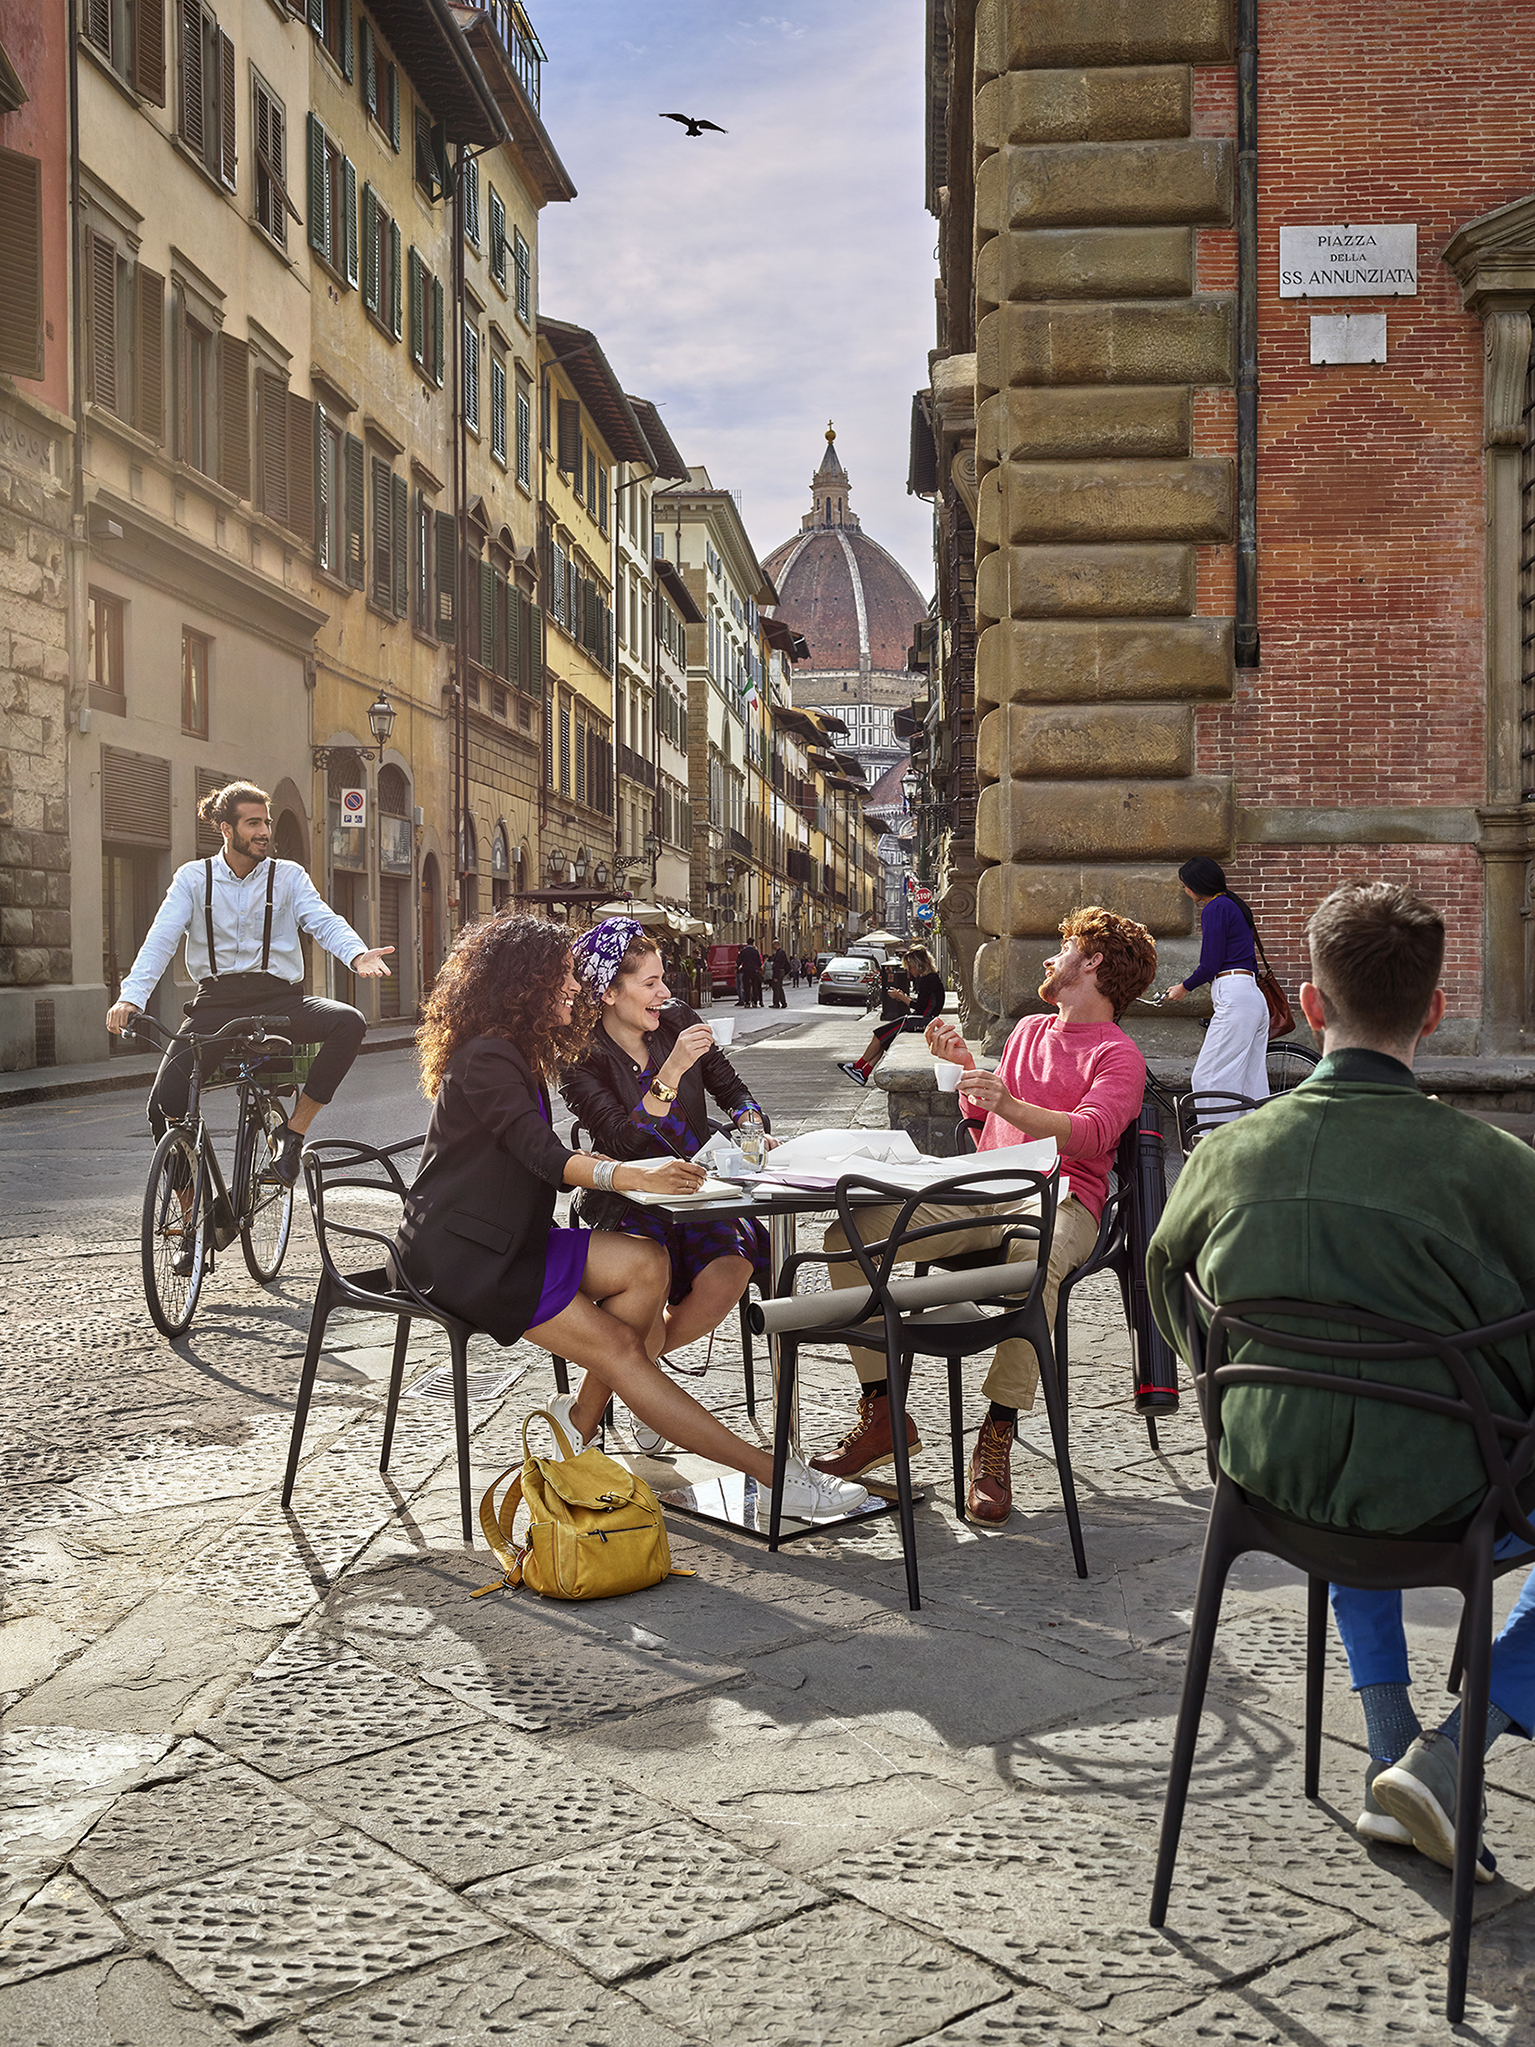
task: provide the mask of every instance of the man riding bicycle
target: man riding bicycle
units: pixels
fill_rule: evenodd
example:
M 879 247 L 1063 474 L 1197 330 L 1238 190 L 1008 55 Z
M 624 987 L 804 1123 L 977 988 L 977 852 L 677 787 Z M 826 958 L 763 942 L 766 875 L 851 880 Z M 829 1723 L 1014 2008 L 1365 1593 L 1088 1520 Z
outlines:
M 387 947 L 371 949 L 343 918 L 326 906 L 301 864 L 269 856 L 272 829 L 267 794 L 248 782 L 234 782 L 204 797 L 197 807 L 200 820 L 217 824 L 225 841 L 220 854 L 180 866 L 106 1021 L 109 1031 L 119 1035 L 143 1007 L 184 936 L 188 969 L 198 993 L 185 1010 L 192 1029 L 210 1034 L 235 1017 L 254 1015 L 280 1020 L 285 1034 L 295 1043 L 319 1042 L 319 1052 L 293 1109 L 271 1171 L 286 1186 L 296 1183 L 303 1137 L 321 1107 L 330 1101 L 360 1049 L 367 1023 L 357 1008 L 304 995 L 300 932 L 306 932 L 354 973 L 365 978 L 388 977 Z M 181 1038 L 166 1052 L 149 1099 L 148 1116 L 156 1141 L 187 1108 L 194 1050 Z

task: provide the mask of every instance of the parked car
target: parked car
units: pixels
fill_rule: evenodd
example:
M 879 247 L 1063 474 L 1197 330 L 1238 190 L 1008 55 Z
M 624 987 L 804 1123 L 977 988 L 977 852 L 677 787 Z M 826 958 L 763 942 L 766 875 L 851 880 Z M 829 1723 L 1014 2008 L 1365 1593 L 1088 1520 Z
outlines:
M 821 971 L 818 983 L 817 1004 L 854 1004 L 860 1008 L 866 1007 L 871 986 L 877 982 L 878 968 L 874 960 L 864 956 L 831 956 Z
M 834 951 L 829 950 L 817 953 L 815 957 L 815 971 L 817 979 L 827 965 L 840 956 Z
M 713 995 L 728 994 L 734 996 L 737 990 L 736 973 L 736 962 L 740 947 L 736 944 L 715 944 L 708 948 L 707 961 Z

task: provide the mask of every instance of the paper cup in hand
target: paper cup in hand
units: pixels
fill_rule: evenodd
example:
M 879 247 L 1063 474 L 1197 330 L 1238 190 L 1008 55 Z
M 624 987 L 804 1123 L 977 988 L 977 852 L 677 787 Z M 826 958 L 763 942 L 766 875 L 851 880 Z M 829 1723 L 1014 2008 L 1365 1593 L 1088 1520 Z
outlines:
M 953 1092 L 957 1090 L 960 1078 L 966 1068 L 959 1063 L 941 1059 L 935 1059 L 934 1068 L 937 1087 L 941 1092 Z
M 709 1025 L 717 1047 L 729 1046 L 733 1040 L 735 1017 L 709 1018 Z

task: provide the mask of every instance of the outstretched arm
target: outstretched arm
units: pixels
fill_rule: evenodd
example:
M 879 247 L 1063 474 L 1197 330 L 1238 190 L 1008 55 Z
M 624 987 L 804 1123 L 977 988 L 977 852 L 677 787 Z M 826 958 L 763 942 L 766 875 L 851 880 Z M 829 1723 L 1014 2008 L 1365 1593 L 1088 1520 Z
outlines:
M 391 971 L 384 963 L 384 956 L 393 951 L 392 947 L 371 949 L 346 920 L 323 901 L 306 871 L 296 863 L 290 863 L 294 871 L 292 910 L 300 930 L 308 933 L 327 951 L 363 978 L 387 977 Z

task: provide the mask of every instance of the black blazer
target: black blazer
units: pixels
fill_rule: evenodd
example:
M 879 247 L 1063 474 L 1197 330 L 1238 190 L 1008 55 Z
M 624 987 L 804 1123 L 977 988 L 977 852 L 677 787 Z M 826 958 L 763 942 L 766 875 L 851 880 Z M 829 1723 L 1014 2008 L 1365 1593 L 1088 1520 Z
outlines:
M 583 1063 L 565 1075 L 561 1090 L 566 1102 L 588 1134 L 594 1151 L 622 1160 L 667 1156 L 671 1147 L 657 1134 L 630 1121 L 631 1112 L 643 1096 L 642 1071 L 599 1022 Z M 677 1105 L 686 1120 L 694 1151 L 707 1141 L 713 1127 L 708 1110 L 708 1095 L 728 1111 L 739 1111 L 754 1100 L 746 1083 L 718 1047 L 713 1047 L 681 1078 Z M 654 1071 L 663 1066 L 681 1032 L 702 1020 L 685 1003 L 671 1001 L 662 1009 L 657 1029 L 645 1036 Z M 584 1192 L 579 1202 L 581 1223 L 590 1228 L 613 1228 L 628 1206 L 621 1195 Z
M 549 1093 L 517 1046 L 499 1037 L 478 1037 L 459 1045 L 449 1061 L 431 1116 L 421 1163 L 407 1198 L 396 1245 L 402 1269 L 430 1302 L 509 1346 L 528 1328 L 542 1290 L 548 1233 L 570 1151 L 549 1126 Z

